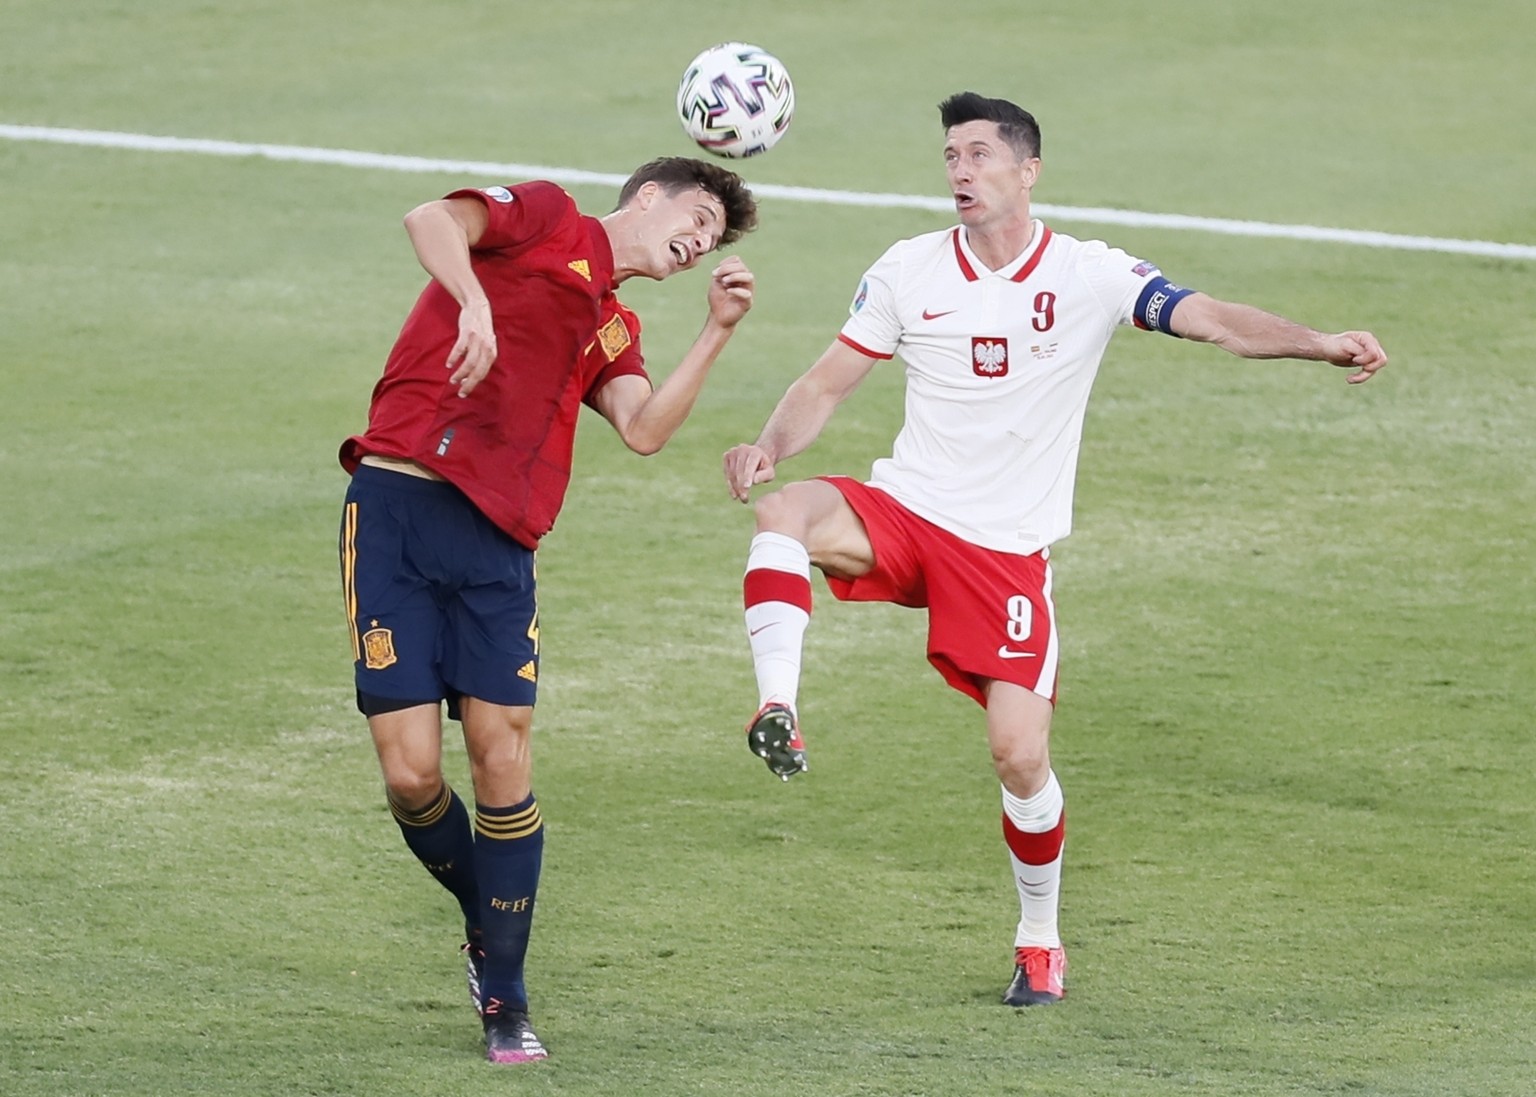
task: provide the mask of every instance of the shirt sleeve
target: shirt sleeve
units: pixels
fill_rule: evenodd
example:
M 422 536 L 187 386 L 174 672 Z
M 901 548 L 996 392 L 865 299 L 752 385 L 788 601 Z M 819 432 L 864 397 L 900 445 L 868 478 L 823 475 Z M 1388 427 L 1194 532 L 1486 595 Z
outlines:
M 840 341 L 871 357 L 885 359 L 893 357 L 902 333 L 902 327 L 897 315 L 896 294 L 900 273 L 899 243 L 891 248 L 866 272 L 850 305 L 849 317 L 838 336 Z
M 482 202 L 488 214 L 487 228 L 475 247 L 476 251 L 516 249 L 542 238 L 550 232 L 575 209 L 574 200 L 556 184 L 539 181 L 507 187 L 465 188 L 450 192 L 445 198 L 474 198 Z
M 1168 322 L 1177 303 L 1194 291 L 1174 284 L 1164 277 L 1155 263 L 1132 256 L 1121 250 L 1101 244 L 1083 262 L 1083 273 L 1102 305 L 1117 325 L 1131 324 L 1145 330 L 1157 330 L 1172 334 Z
M 590 407 L 596 408 L 595 396 L 606 384 L 620 376 L 637 375 L 650 383 L 640 343 L 640 322 L 636 313 L 614 300 L 611 305 L 605 305 L 603 322 L 593 340 L 584 350 L 582 366 L 584 388 L 582 400 Z

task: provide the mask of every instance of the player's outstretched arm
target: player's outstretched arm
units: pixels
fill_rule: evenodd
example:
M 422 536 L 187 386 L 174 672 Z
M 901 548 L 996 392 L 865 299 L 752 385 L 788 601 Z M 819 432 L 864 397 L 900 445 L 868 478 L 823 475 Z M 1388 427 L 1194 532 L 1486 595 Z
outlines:
M 723 471 L 732 497 L 747 503 L 752 486 L 774 480 L 776 463 L 801 452 L 815 440 L 838 405 L 857 388 L 879 359 L 865 355 L 840 341 L 835 341 L 809 370 L 792 384 L 771 415 L 756 443 L 736 445 L 723 455 Z
M 1354 371 L 1347 379 L 1350 384 L 1364 383 L 1388 363 L 1387 355 L 1374 335 L 1363 330 L 1326 334 L 1248 305 L 1219 300 L 1198 292 L 1179 301 L 1169 322 L 1173 332 L 1185 338 L 1214 344 L 1240 357 L 1253 359 L 1286 358 L 1321 361 Z
M 659 451 L 688 417 L 715 361 L 753 302 L 754 276 L 739 257 L 731 256 L 722 261 L 712 272 L 708 296 L 709 314 L 704 327 L 677 367 L 654 393 L 645 379 L 632 375 L 617 377 L 599 390 L 594 399 L 598 411 L 606 417 L 629 448 L 645 456 Z
M 476 199 L 454 198 L 425 203 L 406 214 L 404 225 L 423 268 L 454 297 L 461 307 L 458 338 L 445 363 L 450 372 L 449 382 L 459 385 L 459 397 L 467 397 L 489 371 L 496 355 L 496 341 L 489 302 L 470 262 L 470 249 L 482 238 L 489 221 L 484 206 Z

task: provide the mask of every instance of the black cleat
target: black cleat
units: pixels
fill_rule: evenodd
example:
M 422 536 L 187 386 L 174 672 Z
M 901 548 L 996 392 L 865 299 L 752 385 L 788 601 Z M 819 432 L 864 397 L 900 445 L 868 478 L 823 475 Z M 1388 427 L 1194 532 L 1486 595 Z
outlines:
M 470 999 L 477 1013 L 483 1015 L 482 988 L 485 960 L 484 949 L 475 941 L 471 940 L 464 943 L 459 950 L 465 955 L 466 977 Z
M 763 706 L 748 725 L 746 732 L 749 749 L 764 760 L 771 771 L 785 781 L 795 774 L 808 770 L 804 744 L 795 715 L 789 707 L 780 703 L 770 703 Z
M 486 1003 L 483 1015 L 487 1060 L 493 1063 L 510 1064 L 539 1061 L 548 1058 L 548 1053 L 533 1030 L 526 1012 L 505 1010 L 500 1001 L 493 999 Z

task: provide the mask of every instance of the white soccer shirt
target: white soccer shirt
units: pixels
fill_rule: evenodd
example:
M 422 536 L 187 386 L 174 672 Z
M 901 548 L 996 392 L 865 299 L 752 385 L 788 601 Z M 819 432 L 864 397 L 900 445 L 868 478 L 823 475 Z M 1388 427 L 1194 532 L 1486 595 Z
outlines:
M 1070 533 L 1076 466 L 1086 405 L 1102 356 L 1117 325 L 1157 326 L 1159 311 L 1186 292 L 1165 283 L 1154 266 L 1098 241 L 1081 241 L 1052 231 L 1036 219 L 1030 243 L 1021 256 L 999 271 L 989 271 L 970 250 L 963 226 L 896 242 L 866 273 L 839 339 L 865 354 L 884 359 L 899 354 L 906 366 L 905 421 L 889 458 L 874 462 L 870 482 L 922 517 L 972 543 L 998 551 L 1029 555 Z

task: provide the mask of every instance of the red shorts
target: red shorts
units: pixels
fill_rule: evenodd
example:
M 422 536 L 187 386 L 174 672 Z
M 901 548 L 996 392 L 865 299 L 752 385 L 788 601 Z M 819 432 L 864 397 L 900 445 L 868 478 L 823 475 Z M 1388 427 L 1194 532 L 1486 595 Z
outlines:
M 863 522 L 876 559 L 871 572 L 850 581 L 826 576 L 831 591 L 839 600 L 887 602 L 929 610 L 928 659 L 951 686 L 985 705 L 984 682 L 992 678 L 1020 685 L 1055 703 L 1059 652 L 1047 549 L 1027 556 L 989 550 L 970 543 L 914 514 L 886 493 L 846 477 L 821 477 L 838 490 Z

